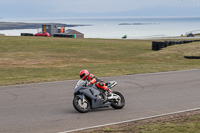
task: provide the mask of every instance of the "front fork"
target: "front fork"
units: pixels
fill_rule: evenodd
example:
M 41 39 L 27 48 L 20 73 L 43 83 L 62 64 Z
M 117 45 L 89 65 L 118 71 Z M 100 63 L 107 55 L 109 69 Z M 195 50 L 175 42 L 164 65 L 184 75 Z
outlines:
M 85 100 L 85 95 L 75 95 L 78 96 L 82 101 L 82 103 L 87 102 L 86 98 Z
M 78 103 L 80 107 L 85 109 L 86 107 L 87 109 L 87 102 L 88 104 L 87 100 L 86 100 L 84 95 L 77 95 L 80 99 L 79 98 Z
M 85 99 L 85 95 L 83 95 L 83 100 L 82 98 L 83 102 L 84 104 L 86 102 L 87 104 L 87 100 Z

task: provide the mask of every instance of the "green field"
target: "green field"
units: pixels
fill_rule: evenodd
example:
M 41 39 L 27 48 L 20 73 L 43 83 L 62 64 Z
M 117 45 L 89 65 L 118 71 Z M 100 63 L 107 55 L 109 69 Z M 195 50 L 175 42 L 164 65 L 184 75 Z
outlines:
M 80 39 L 58 38 L 48 37 L 50 38 L 38 37 L 16 37 L 0 36 L 0 86 L 18 84 L 23 84 L 40 82 L 55 81 L 74 79 L 79 79 L 79 71 L 82 69 L 87 69 L 92 73 L 98 76 L 111 76 L 132 74 L 145 73 L 159 72 L 190 69 L 200 69 L 200 60 L 197 59 L 193 60 L 185 59 L 184 55 L 200 55 L 200 42 L 171 46 L 159 51 L 151 51 L 152 40 L 123 40 L 101 39 Z

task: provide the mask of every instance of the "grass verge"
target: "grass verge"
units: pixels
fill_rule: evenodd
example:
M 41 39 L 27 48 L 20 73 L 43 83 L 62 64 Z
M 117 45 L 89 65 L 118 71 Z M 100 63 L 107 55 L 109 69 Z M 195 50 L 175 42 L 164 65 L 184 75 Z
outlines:
M 135 121 L 121 124 L 108 126 L 92 129 L 85 130 L 74 132 L 77 133 L 200 133 L 200 110 L 195 110 L 197 111 L 193 111 L 176 114 L 168 115 L 165 116 L 148 119 Z
M 194 43 L 171 46 L 159 51 L 151 51 L 151 44 L 152 40 L 123 40 L 101 39 L 76 39 L 60 38 L 26 37 L 16 37 L 0 36 L 0 86 L 18 84 L 53 81 L 73 79 L 79 79 L 79 71 L 82 69 L 88 69 L 92 73 L 98 76 L 112 76 L 132 74 L 145 73 L 169 71 L 191 69 L 200 69 L 200 64 L 199 60 L 189 60 L 184 58 L 185 55 L 190 55 L 194 54 L 198 56 L 200 47 L 199 42 L 192 42 Z

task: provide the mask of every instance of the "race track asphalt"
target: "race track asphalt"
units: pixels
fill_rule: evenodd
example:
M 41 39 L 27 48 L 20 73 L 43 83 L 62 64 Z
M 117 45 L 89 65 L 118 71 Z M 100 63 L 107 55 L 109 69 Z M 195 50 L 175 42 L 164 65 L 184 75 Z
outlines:
M 123 121 L 162 114 L 179 111 L 196 108 L 200 108 L 200 69 L 195 70 L 190 70 L 158 73 L 142 74 L 101 78 L 106 81 L 115 80 L 119 83 L 113 90 L 120 91 L 125 96 L 126 102 L 124 109 L 118 110 L 108 108 L 92 110 L 88 113 L 81 114 L 74 109 L 72 104 L 74 87 L 78 80 L 43 83 L 23 85 L 5 86 L 0 87 L 0 133 L 54 133 L 104 124 Z

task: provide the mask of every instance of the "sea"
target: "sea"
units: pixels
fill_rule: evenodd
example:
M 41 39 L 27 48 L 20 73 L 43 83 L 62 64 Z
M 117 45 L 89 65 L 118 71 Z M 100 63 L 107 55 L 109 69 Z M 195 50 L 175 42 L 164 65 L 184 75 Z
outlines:
M 189 32 L 200 32 L 200 17 L 114 17 L 80 18 L 62 18 L 4 18 L 0 19 L 0 22 L 20 22 L 43 23 L 61 23 L 73 25 L 87 25 L 85 26 L 71 27 L 67 27 L 67 29 L 73 29 L 78 31 L 84 34 L 85 38 L 96 38 L 117 39 L 121 39 L 125 34 L 127 37 L 127 39 L 140 39 L 144 38 L 163 37 L 171 37 L 184 35 Z M 0 34 L 4 34 L 8 36 L 19 36 L 23 33 L 32 33 L 34 34 L 42 30 L 40 29 L 22 29 L 4 30 L 0 30 Z

